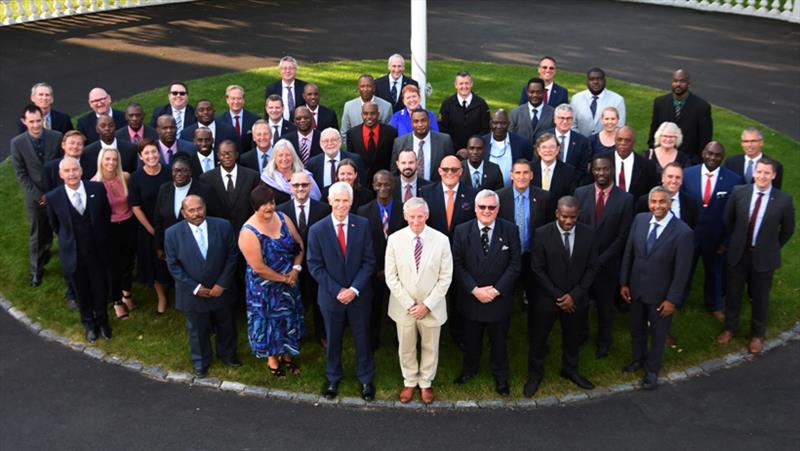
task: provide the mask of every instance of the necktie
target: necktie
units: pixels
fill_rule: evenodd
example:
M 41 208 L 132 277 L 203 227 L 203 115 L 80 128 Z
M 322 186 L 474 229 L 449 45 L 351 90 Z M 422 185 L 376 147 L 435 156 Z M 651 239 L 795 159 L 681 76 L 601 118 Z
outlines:
M 598 196 L 595 208 L 595 225 L 599 224 L 600 220 L 601 220 L 605 205 L 605 193 L 602 189 Z
M 473 188 L 478 189 L 479 189 L 480 185 L 480 181 L 481 177 L 480 178 L 480 173 L 476 170 L 477 171 L 473 172 L 472 181 Z
M 175 118 L 177 133 L 179 136 L 182 131 L 184 127 L 183 126 L 183 112 L 180 110 L 176 111 L 175 110 L 174 118 Z
M 542 183 L 542 189 L 546 191 L 549 191 L 551 182 L 551 167 L 547 167 L 543 169 L 545 170 L 544 171 Z
M 598 96 L 592 96 L 592 101 L 590 105 L 590 110 L 592 114 L 592 118 L 595 118 L 596 115 L 597 105 Z
M 745 180 L 747 183 L 751 183 L 753 179 L 753 175 L 754 161 L 752 160 L 748 160 L 748 163 L 746 167 L 744 177 L 745 175 Z
M 523 250 L 528 250 L 527 236 L 528 238 L 527 227 L 527 222 L 525 216 L 525 204 L 524 206 L 525 198 L 523 195 L 518 195 L 515 210 L 515 221 L 519 229 L 520 235 L 520 242 L 523 246 Z
M 674 103 L 673 106 L 676 120 L 678 120 L 680 118 L 682 106 L 681 103 Z
M 566 162 L 567 151 L 568 149 L 565 143 L 565 135 L 561 134 L 559 140 L 560 138 L 560 149 L 562 162 Z
M 304 209 L 305 205 L 302 204 L 298 206 L 300 210 L 299 215 L 298 225 L 301 232 L 301 234 L 305 234 L 305 232 L 307 228 L 307 223 L 306 214 Z
M 488 231 L 490 230 L 488 226 L 484 226 L 482 229 L 481 238 L 482 249 L 485 256 L 488 255 L 489 247 L 489 242 Z
M 303 160 L 304 165 L 307 164 L 309 157 L 310 151 L 309 153 L 309 148 L 308 137 L 303 137 L 301 140 L 300 151 L 301 155 L 300 155 L 302 162 Z
M 447 194 L 446 215 L 448 230 L 451 229 L 452 220 L 454 207 L 454 196 L 455 192 L 452 190 L 447 190 Z
M 261 164 L 261 170 L 263 171 L 268 161 L 268 154 L 266 153 L 262 153 Z
M 142 138 L 141 137 L 139 134 L 139 132 L 138 132 L 134 134 L 133 139 L 133 144 L 138 145 Z
M 405 191 L 403 201 L 404 202 L 408 200 L 412 197 L 413 197 L 412 191 L 411 187 L 412 188 L 411 184 L 406 184 L 405 187 Z
M 539 121 L 538 116 L 538 112 L 536 109 L 532 109 L 532 112 L 533 116 L 531 120 L 531 134 L 535 131 Z
M 707 207 L 710 201 L 712 192 L 712 184 L 711 180 L 713 176 L 713 173 L 708 173 L 704 191 L 703 198 L 703 207 Z
M 168 165 L 171 164 L 174 152 L 173 151 L 170 147 L 168 150 L 167 148 L 167 160 L 166 162 Z
M 545 91 L 543 97 L 543 104 L 548 104 L 548 97 L 549 89 L 545 89 Z
M 650 255 L 651 252 L 656 243 L 657 239 L 657 230 L 659 226 L 659 223 L 653 223 L 653 226 L 647 238 L 646 245 L 646 255 Z
M 462 106 L 464 110 L 466 110 L 468 105 L 466 100 L 463 100 L 462 102 Z
M 317 129 L 317 123 L 316 116 L 317 118 L 317 113 L 312 113 L 312 129 Z M 318 109 L 317 111 L 319 111 Z
M 394 103 L 397 103 L 398 99 L 398 92 L 397 85 L 398 81 L 394 80 L 396 81 L 393 81 L 393 85 L 391 89 L 391 95 L 394 101 Z
M 623 191 L 627 192 L 626 185 L 625 169 L 625 165 L 623 161 L 620 164 L 620 172 L 618 178 L 618 187 Z
M 571 257 L 571 249 L 569 241 L 570 232 L 565 232 L 563 233 L 564 241 L 564 248 L 568 256 Z
M 207 257 L 207 243 L 205 235 L 202 230 L 198 227 L 196 230 L 199 249 L 204 259 Z
M 73 195 L 73 204 L 75 208 L 79 213 L 79 214 L 83 215 L 85 209 L 82 202 L 82 198 L 80 192 L 75 192 Z
M 368 139 L 367 151 L 368 153 L 372 153 L 376 152 L 375 135 L 374 130 L 370 128 Z
M 749 246 L 754 247 L 755 245 L 755 237 L 754 235 L 756 222 L 760 208 L 764 193 L 762 192 L 758 192 L 756 201 L 752 212 L 750 218 L 748 226 L 747 235 L 747 242 Z
M 241 128 L 239 119 L 239 115 L 237 114 L 238 115 L 234 115 L 234 127 L 236 131 L 237 137 L 240 137 L 241 139 Z
M 227 177 L 226 190 L 229 195 L 232 195 L 234 191 L 234 186 L 232 178 L 232 174 L 227 174 Z
M 425 140 L 420 140 L 418 148 L 418 152 L 417 156 L 418 160 L 418 171 L 421 178 L 429 179 L 429 177 L 426 177 L 425 168 L 425 157 L 424 146 Z
M 51 129 L 51 118 L 49 114 L 45 116 L 44 127 L 49 130 Z
M 211 164 L 210 158 L 208 157 L 204 157 L 203 160 L 203 172 L 207 172 L 211 170 L 212 169 Z
M 295 100 L 291 85 L 286 87 L 287 91 L 287 97 L 288 111 L 290 117 L 293 113 L 295 109 Z
M 273 128 L 274 130 L 273 135 L 272 144 L 274 144 L 280 139 L 279 132 L 279 127 L 278 125 L 274 125 Z
M 419 271 L 419 267 L 421 259 L 422 249 L 422 243 L 420 237 L 417 235 L 415 238 L 415 247 L 414 251 L 415 263 L 417 271 Z
M 389 218 L 388 212 L 388 208 L 383 210 L 381 221 L 382 223 L 382 227 L 383 233 L 385 238 L 388 238 Z
M 341 251 L 343 256 L 346 257 L 347 253 L 345 236 L 344 231 L 344 223 L 339 223 L 338 226 L 338 231 L 337 236 L 340 248 Z
M 329 160 L 330 164 L 330 178 L 331 184 L 332 184 L 336 182 L 336 160 L 332 159 Z

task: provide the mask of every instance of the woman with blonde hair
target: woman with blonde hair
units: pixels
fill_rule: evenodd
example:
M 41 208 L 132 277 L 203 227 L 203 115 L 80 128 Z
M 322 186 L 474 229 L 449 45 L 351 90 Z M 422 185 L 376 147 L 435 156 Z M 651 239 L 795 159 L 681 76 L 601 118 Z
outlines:
M 314 200 L 320 201 L 321 196 L 321 192 L 314 180 L 311 172 L 306 170 L 292 143 L 284 139 L 280 139 L 273 146 L 271 155 L 261 174 L 261 180 L 273 190 L 276 204 L 278 205 L 291 199 L 292 193 L 290 182 L 293 174 L 297 172 L 304 172 L 308 175 L 311 182 L 310 197 Z
M 647 150 L 644 154 L 645 158 L 652 160 L 655 165 L 659 180 L 664 167 L 671 162 L 675 162 L 685 168 L 690 162 L 690 157 L 678 149 L 683 140 L 682 130 L 673 122 L 663 122 L 658 128 L 654 135 L 655 148 Z
M 615 107 L 611 106 L 602 109 L 601 116 L 602 131 L 592 135 L 590 139 L 590 146 L 592 150 L 592 154 L 598 153 L 611 152 L 615 151 L 615 143 L 616 133 L 619 127 L 619 112 Z

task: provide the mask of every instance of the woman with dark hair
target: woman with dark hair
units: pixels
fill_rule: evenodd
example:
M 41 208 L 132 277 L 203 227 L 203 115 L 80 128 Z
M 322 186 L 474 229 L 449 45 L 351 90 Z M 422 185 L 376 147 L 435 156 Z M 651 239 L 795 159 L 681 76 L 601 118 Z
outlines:
M 374 194 L 369 189 L 365 189 L 360 186 L 358 175 L 358 168 L 356 162 L 348 158 L 343 158 L 340 162 L 337 169 L 337 181 L 347 182 L 353 189 L 353 201 L 350 210 L 351 213 L 355 214 L 360 206 L 367 204 L 374 198 Z M 322 201 L 328 203 L 328 191 L 331 185 L 323 189 L 322 197 Z
M 304 251 L 302 240 L 291 220 L 276 210 L 274 191 L 268 185 L 258 185 L 251 193 L 251 204 L 255 212 L 244 225 L 239 236 L 239 247 L 247 263 L 245 278 L 248 338 L 253 352 L 257 358 L 266 358 L 269 372 L 276 377 L 284 377 L 284 368 L 298 375 L 300 368 L 291 360 L 300 353 L 300 339 L 303 334 L 303 306 L 298 282 Z

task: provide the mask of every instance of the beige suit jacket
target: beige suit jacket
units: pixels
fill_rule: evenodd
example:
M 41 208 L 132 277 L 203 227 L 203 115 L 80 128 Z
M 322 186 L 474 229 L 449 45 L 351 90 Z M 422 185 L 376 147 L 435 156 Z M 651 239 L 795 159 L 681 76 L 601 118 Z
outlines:
M 431 227 L 426 226 L 422 234 L 423 240 L 423 249 L 420 261 L 420 268 L 417 272 L 414 258 L 415 236 L 410 227 L 406 227 L 390 235 L 387 241 L 385 267 L 385 279 L 391 293 L 389 298 L 388 315 L 398 324 L 413 324 L 416 320 L 407 312 L 415 303 L 424 303 L 431 312 L 420 321 L 424 326 L 432 327 L 441 326 L 447 320 L 446 295 L 452 279 L 453 266 L 449 238 Z

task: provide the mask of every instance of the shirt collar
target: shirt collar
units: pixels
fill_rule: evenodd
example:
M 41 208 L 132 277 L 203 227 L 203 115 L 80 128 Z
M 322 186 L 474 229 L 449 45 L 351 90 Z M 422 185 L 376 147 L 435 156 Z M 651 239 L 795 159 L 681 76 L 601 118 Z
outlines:
M 666 215 L 659 221 L 656 220 L 654 215 L 652 215 L 650 220 L 649 222 L 650 224 L 657 223 L 663 229 L 670 221 L 673 218 L 674 214 L 670 211 L 668 211 Z
M 198 226 L 197 226 L 187 221 L 187 223 L 189 226 L 193 234 L 197 233 L 198 230 L 200 230 L 207 234 L 207 221 L 205 220 Z
M 478 230 L 482 232 L 482 231 L 484 227 L 488 227 L 490 232 L 493 231 L 494 227 L 495 227 L 496 221 L 494 221 L 491 223 L 487 225 L 485 225 L 478 220 L 476 218 L 477 227 L 478 225 Z
M 706 164 L 702 164 L 702 169 L 701 171 L 703 175 L 711 174 L 718 175 L 721 166 L 716 168 L 714 171 L 709 171 L 705 165 Z
M 515 200 L 519 198 L 519 197 L 523 197 L 525 200 L 528 196 L 530 191 L 530 187 L 526 187 L 525 191 L 519 192 L 515 187 L 513 190 Z
M 559 231 L 559 233 L 562 237 L 564 233 L 566 233 L 573 234 L 575 231 L 575 227 L 574 227 L 569 231 L 565 231 L 564 228 L 563 230 L 558 222 L 559 221 L 555 221 L 556 226 Z
M 466 98 L 462 97 L 458 94 L 456 94 L 458 99 L 459 106 L 462 105 L 465 100 L 467 101 L 467 106 L 470 106 L 473 98 L 473 94 L 471 92 Z
M 338 224 L 341 222 L 333 215 L 335 214 L 331 213 L 330 217 L 334 226 L 334 227 L 338 229 Z M 344 224 L 344 228 L 348 228 L 347 227 L 349 223 L 349 215 L 345 217 L 345 219 L 340 223 Z
M 82 197 L 82 200 L 85 204 L 86 200 L 86 195 L 83 180 L 81 180 L 77 189 L 74 190 L 69 187 L 65 184 L 64 186 L 70 199 L 72 198 L 75 192 L 76 192 L 80 193 Z
M 227 178 L 228 174 L 232 175 L 233 178 L 237 178 L 236 177 L 238 173 L 238 164 L 236 164 L 230 172 L 226 171 L 220 164 L 220 170 L 222 174 L 223 178 Z

